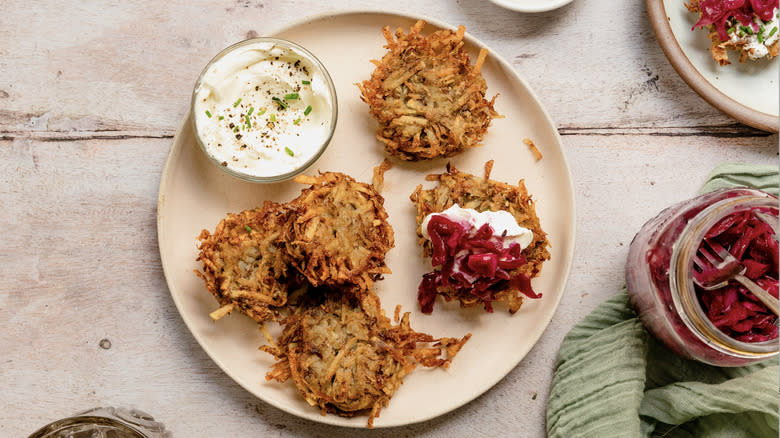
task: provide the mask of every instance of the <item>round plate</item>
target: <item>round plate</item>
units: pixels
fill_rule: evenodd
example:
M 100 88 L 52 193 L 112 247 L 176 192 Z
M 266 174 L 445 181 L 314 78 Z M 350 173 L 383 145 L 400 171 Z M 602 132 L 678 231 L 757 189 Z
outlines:
M 672 65 L 685 82 L 713 106 L 747 125 L 769 132 L 778 132 L 778 76 L 780 59 L 749 61 L 743 64 L 739 63 L 735 52 L 730 54 L 732 64 L 721 67 L 712 57 L 710 51 L 711 42 L 705 29 L 690 30 L 698 20 L 698 14 L 689 12 L 684 5 L 685 0 L 646 0 L 648 13 L 657 38 L 665 54 Z
M 544 12 L 559 8 L 571 2 L 573 0 L 490 0 L 492 3 L 511 10 L 522 12 Z
M 416 243 L 415 212 L 409 196 L 417 185 L 431 186 L 424 175 L 444 172 L 446 160 L 414 163 L 397 163 L 386 173 L 383 194 L 395 236 L 395 246 L 385 260 L 393 272 L 377 283 L 375 289 L 388 316 L 398 304 L 411 313 L 412 328 L 438 336 L 459 337 L 471 332 L 473 336 L 447 370 L 419 368 L 409 375 L 375 423 L 375 427 L 396 426 L 429 419 L 457 408 L 483 393 L 511 371 L 536 343 L 552 317 L 564 291 L 574 250 L 575 210 L 571 176 L 556 128 L 533 92 L 505 60 L 491 53 L 482 68 L 490 96 L 499 93 L 495 109 L 507 117 L 494 120 L 481 146 L 469 150 L 450 160 L 461 171 L 482 175 L 484 162 L 495 159 L 492 179 L 513 183 L 523 178 L 536 203 L 537 213 L 551 243 L 551 258 L 544 266 L 541 275 L 533 280 L 534 289 L 544 295 L 541 300 L 527 300 L 520 311 L 512 316 L 500 305 L 492 315 L 479 308 L 461 310 L 456 303 L 437 302 L 433 315 L 422 315 L 416 302 L 417 285 L 424 273 L 432 268 Z M 266 185 L 243 182 L 217 169 L 197 147 L 188 116 L 182 123 L 174 139 L 159 188 L 158 235 L 162 264 L 170 292 L 184 321 L 204 350 L 230 377 L 257 397 L 287 412 L 319 422 L 366 428 L 367 417 L 344 418 L 334 415 L 323 416 L 303 400 L 292 382 L 267 382 L 264 377 L 275 360 L 257 348 L 266 342 L 253 321 L 237 312 L 215 323 L 207 315 L 219 306 L 196 275 L 197 237 L 202 229 L 213 230 L 226 213 L 257 207 L 265 200 L 289 201 L 298 195 L 303 186 L 292 181 Z M 315 53 L 332 75 L 338 92 L 339 120 L 331 145 L 307 174 L 319 171 L 341 171 L 361 181 L 370 182 L 373 170 L 386 156 L 375 136 L 376 123 L 372 120 L 355 84 L 369 77 L 375 66 L 369 62 L 385 54 L 382 26 L 409 28 L 417 18 L 392 13 L 364 12 L 317 16 L 289 26 L 273 35 L 297 42 Z M 483 44 L 466 34 L 466 46 L 474 60 Z M 533 141 L 544 155 L 538 163 L 522 140 L 527 137 Z M 428 19 L 425 33 L 451 26 Z M 267 324 L 273 334 L 280 331 L 276 324 Z

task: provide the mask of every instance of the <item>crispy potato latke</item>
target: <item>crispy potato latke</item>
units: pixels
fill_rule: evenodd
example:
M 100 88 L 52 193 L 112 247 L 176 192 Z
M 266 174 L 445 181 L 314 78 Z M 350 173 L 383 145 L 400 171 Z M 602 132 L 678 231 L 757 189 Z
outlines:
M 284 241 L 291 263 L 314 286 L 338 286 L 353 285 L 364 291 L 370 289 L 374 281 L 383 274 L 390 273 L 384 261 L 386 253 L 394 246 L 394 233 L 388 222 L 383 197 L 370 185 L 358 182 L 343 173 L 327 172 L 315 177 L 303 176 L 296 177 L 295 182 L 312 185 L 302 191 L 301 195 L 288 204 L 293 213 L 290 227 L 285 230 Z
M 409 312 L 405 313 L 398 325 L 393 325 L 381 309 L 379 299 L 372 292 L 358 299 L 337 291 L 329 292 L 319 291 L 323 295 L 315 298 L 311 293 L 309 298 L 320 302 L 303 306 L 296 313 L 285 319 L 283 332 L 276 345 L 265 345 L 260 349 L 275 356 L 278 361 L 266 375 L 266 379 L 284 382 L 292 378 L 303 397 L 310 405 L 319 407 L 324 414 L 329 412 L 348 417 L 364 413 L 369 413 L 368 425 L 373 428 L 373 421 L 402 383 L 403 378 L 419 364 L 428 367 L 448 367 L 451 360 L 469 338 L 470 334 L 460 339 L 448 338 L 435 339 L 431 335 L 415 332 L 409 325 Z
M 288 274 L 288 255 L 279 241 L 284 225 L 288 221 L 289 211 L 282 205 L 267 201 L 263 207 L 234 214 L 229 213 L 217 226 L 213 234 L 204 229 L 200 235 L 200 253 L 197 260 L 203 262 L 203 272 L 195 271 L 203 279 L 207 288 L 222 306 L 227 306 L 227 312 L 235 307 L 258 322 L 278 319 L 278 309 L 286 304 L 289 284 L 297 276 Z
M 424 257 L 430 257 L 432 253 L 431 242 L 422 237 L 421 226 L 423 220 L 428 214 L 441 212 L 455 204 L 463 208 L 469 208 L 480 212 L 505 210 L 512 214 L 519 225 L 533 231 L 533 239 L 530 245 L 522 251 L 528 262 L 512 271 L 533 278 L 540 273 L 543 262 L 550 258 L 549 245 L 546 234 L 542 229 L 535 211 L 535 204 L 529 195 L 522 180 L 515 186 L 489 179 L 493 162 L 489 161 L 485 166 L 485 178 L 461 172 L 448 163 L 446 173 L 428 176 L 428 180 L 438 181 L 438 185 L 431 190 L 423 190 L 420 184 L 410 196 L 411 201 L 416 204 L 417 213 L 416 218 L 419 243 L 423 248 Z M 470 294 L 459 293 L 452 288 L 438 289 L 438 294 L 444 297 L 447 301 L 456 300 L 460 302 L 461 307 L 469 307 L 477 305 L 483 302 L 477 297 Z M 518 290 L 507 289 L 496 293 L 494 301 L 502 301 L 506 303 L 510 313 L 515 313 L 522 306 L 523 296 Z
M 377 66 L 370 79 L 358 84 L 362 100 L 369 105 L 370 113 L 379 123 L 377 137 L 385 146 L 386 152 L 403 160 L 413 161 L 452 156 L 469 147 L 478 146 L 493 118 L 499 116 L 493 108 L 495 97 L 488 101 L 485 97 L 487 85 L 480 71 L 487 54 L 487 49 L 481 49 L 475 64 L 471 65 L 463 40 L 466 27 L 460 26 L 457 31 L 440 30 L 425 36 L 419 34 L 426 23 L 421 20 L 414 25 L 407 35 L 399 28 L 393 36 L 388 26 L 382 29 L 388 51 L 380 61 L 371 61 Z

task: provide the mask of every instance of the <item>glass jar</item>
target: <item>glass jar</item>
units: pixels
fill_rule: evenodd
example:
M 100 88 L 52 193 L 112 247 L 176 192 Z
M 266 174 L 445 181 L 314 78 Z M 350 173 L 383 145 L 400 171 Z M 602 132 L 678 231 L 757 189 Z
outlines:
M 172 438 L 171 432 L 166 430 L 164 425 L 156 421 L 148 413 L 135 409 L 107 407 L 101 407 L 88 410 L 60 420 L 55 421 L 43 427 L 32 434 L 27 438 L 94 438 L 98 437 L 113 438 Z
M 669 207 L 647 222 L 635 236 L 630 247 L 626 267 L 626 282 L 631 304 L 648 330 L 668 347 L 681 356 L 718 366 L 742 366 L 778 355 L 778 339 L 760 342 L 741 342 L 721 331 L 709 320 L 700 303 L 693 282 L 693 259 L 706 233 L 725 216 L 741 211 L 759 209 L 767 212 L 776 218 L 778 214 L 778 199 L 764 192 L 747 188 L 734 188 L 713 191 Z

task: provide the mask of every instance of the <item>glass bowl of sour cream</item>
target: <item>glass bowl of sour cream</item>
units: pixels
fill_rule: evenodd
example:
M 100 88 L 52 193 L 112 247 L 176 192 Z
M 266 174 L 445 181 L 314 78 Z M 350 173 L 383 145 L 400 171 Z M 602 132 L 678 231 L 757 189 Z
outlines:
M 314 163 L 326 149 L 335 130 L 337 119 L 337 97 L 333 81 L 323 64 L 309 51 L 297 44 L 281 39 L 264 37 L 245 40 L 224 49 L 209 62 L 199 76 L 192 95 L 191 116 L 197 142 L 209 159 L 226 172 L 243 180 L 268 183 L 286 180 L 302 172 Z

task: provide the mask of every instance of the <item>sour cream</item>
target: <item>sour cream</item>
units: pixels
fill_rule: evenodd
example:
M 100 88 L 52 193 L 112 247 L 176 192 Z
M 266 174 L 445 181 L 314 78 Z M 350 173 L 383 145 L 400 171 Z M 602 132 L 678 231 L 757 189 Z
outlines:
M 729 23 L 729 41 L 736 45 L 743 45 L 749 58 L 754 60 L 766 57 L 769 53 L 769 48 L 777 41 L 780 36 L 780 22 L 778 19 L 778 9 L 774 8 L 772 20 L 764 21 L 757 17 L 754 17 L 754 21 L 759 28 L 758 32 L 751 28 L 749 33 L 744 30 L 748 27 L 742 25 L 738 20 L 732 19 Z
M 293 176 L 318 158 L 330 140 L 336 123 L 336 94 L 330 77 L 318 60 L 303 48 L 283 40 L 260 38 L 238 43 L 222 52 L 203 71 L 194 89 L 192 110 L 196 131 L 202 147 L 210 158 L 233 174 L 252 180 L 278 180 Z
M 504 210 L 477 212 L 476 210 L 468 208 L 462 208 L 457 204 L 453 205 L 440 213 L 432 213 L 427 215 L 423 220 L 421 226 L 422 234 L 424 238 L 429 239 L 428 226 L 430 219 L 434 216 L 442 216 L 454 222 L 465 223 L 471 225 L 472 229 L 476 231 L 485 224 L 489 224 L 493 230 L 494 237 L 502 238 L 503 248 L 508 248 L 514 243 L 520 244 L 522 249 L 528 247 L 533 240 L 533 232 L 530 230 L 519 225 L 512 214 Z

